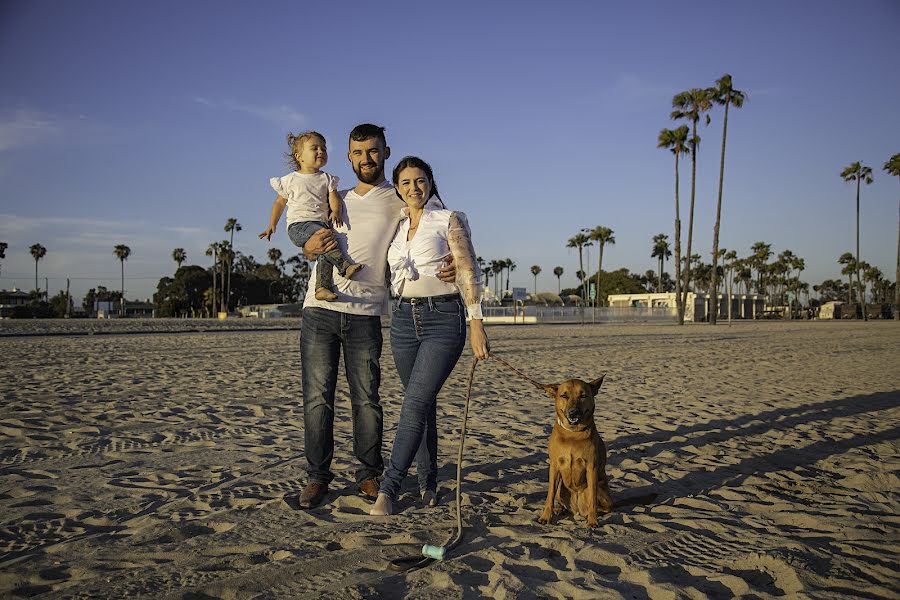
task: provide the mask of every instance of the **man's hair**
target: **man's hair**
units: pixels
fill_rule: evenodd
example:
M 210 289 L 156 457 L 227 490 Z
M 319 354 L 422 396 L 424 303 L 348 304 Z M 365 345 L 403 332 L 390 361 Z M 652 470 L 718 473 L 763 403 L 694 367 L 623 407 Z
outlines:
M 356 126 L 350 133 L 349 138 L 352 141 L 356 141 L 360 142 L 370 139 L 377 139 L 381 142 L 382 146 L 386 148 L 387 146 L 385 135 L 385 128 L 373 124 L 365 123 Z
M 304 142 L 315 137 L 321 140 L 322 144 L 326 146 L 326 141 L 323 135 L 317 131 L 309 130 L 296 135 L 289 132 L 287 136 L 287 142 L 289 147 L 289 151 L 285 153 L 285 158 L 289 166 L 294 170 L 299 171 L 301 167 L 295 157 L 296 153 L 302 150 Z

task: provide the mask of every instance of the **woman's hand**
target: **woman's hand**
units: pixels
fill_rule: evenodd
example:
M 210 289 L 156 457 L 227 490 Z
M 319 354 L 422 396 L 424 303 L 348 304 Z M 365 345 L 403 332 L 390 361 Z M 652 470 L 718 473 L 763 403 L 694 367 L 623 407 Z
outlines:
M 490 344 L 485 332 L 482 320 L 474 319 L 470 321 L 470 336 L 471 346 L 476 359 L 481 360 L 488 359 L 490 352 Z

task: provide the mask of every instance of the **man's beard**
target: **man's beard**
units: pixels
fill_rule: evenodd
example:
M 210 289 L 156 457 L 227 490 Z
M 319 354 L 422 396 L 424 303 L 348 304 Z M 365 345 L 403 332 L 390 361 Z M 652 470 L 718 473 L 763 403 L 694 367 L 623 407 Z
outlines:
M 377 163 L 360 163 L 359 166 L 354 166 L 353 169 L 359 181 L 366 184 L 373 184 L 379 180 L 383 176 L 384 170 L 383 164 L 379 166 Z M 365 176 L 362 171 L 363 166 L 369 166 L 374 164 L 375 169 Z

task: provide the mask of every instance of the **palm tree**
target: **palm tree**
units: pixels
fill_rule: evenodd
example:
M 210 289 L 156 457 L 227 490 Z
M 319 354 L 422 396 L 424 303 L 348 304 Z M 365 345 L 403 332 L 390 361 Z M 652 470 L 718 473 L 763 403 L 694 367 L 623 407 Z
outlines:
M 131 253 L 131 249 L 127 246 L 123 244 L 119 244 L 114 247 L 114 255 L 120 260 L 121 270 L 121 288 L 120 311 L 120 316 L 125 316 L 124 280 L 124 262 L 127 260 Z
M 857 262 L 852 253 L 848 252 L 844 252 L 838 259 L 837 262 L 845 267 L 841 271 L 841 275 L 847 275 L 849 280 L 848 293 L 848 303 L 852 303 L 852 290 L 853 286 L 852 275 L 857 268 Z
M 503 261 L 507 272 L 505 289 L 508 293 L 509 289 L 509 282 L 511 271 L 515 270 L 517 265 L 512 259 L 507 258 Z
M 280 273 L 278 263 L 282 256 L 282 250 L 273 247 L 268 250 L 267 255 L 268 259 L 272 262 L 276 270 Z
M 537 284 L 537 275 L 542 271 L 541 267 L 537 265 L 533 265 L 530 270 L 534 277 L 534 291 L 535 297 L 537 294 L 536 288 Z
M 695 200 L 697 151 L 700 143 L 700 138 L 697 133 L 697 124 L 702 114 L 712 109 L 713 89 L 694 88 L 678 94 L 673 97 L 672 104 L 673 110 L 670 115 L 672 119 L 688 119 L 691 123 L 691 136 L 688 142 L 690 147 L 692 168 L 691 173 L 691 195 L 687 233 L 687 239 L 686 256 L 692 256 L 692 235 Z M 682 291 L 682 304 L 686 303 L 688 287 L 691 279 L 691 268 L 690 261 L 686 261 Z M 705 123 L 709 124 L 710 119 L 707 114 Z
M 572 248 L 577 248 L 579 255 L 579 272 L 583 273 L 584 269 L 583 262 L 583 248 L 585 244 L 589 242 L 589 238 L 583 233 L 579 233 L 568 240 L 567 247 Z M 587 291 L 584 276 L 580 276 L 582 291 L 582 296 L 585 301 L 587 300 Z
M 665 233 L 661 233 L 653 236 L 653 244 L 651 258 L 658 258 L 658 270 L 657 293 L 661 293 L 662 278 L 662 274 L 664 267 L 664 262 L 666 258 L 671 258 L 672 254 L 669 248 L 668 237 Z
M 596 288 L 597 300 L 602 306 L 602 296 L 600 292 L 600 283 L 604 250 L 605 245 L 615 245 L 614 230 L 603 226 L 597 226 L 590 232 L 589 236 L 592 241 L 596 241 L 599 247 L 598 270 L 596 277 Z
M 679 195 L 679 155 L 689 153 L 687 142 L 689 129 L 685 124 L 674 130 L 662 129 L 658 137 L 658 147 L 668 149 L 675 155 L 675 238 L 674 242 L 675 258 L 675 286 L 676 302 L 679 324 L 684 325 L 684 306 L 681 293 L 682 286 L 681 265 L 681 229 Z
M 218 311 L 216 291 L 216 282 L 218 266 L 218 260 L 219 244 L 216 242 L 212 242 L 208 247 L 205 254 L 213 258 L 212 279 L 212 290 L 210 306 L 211 304 L 211 316 L 215 317 Z
M 858 285 L 862 288 L 859 270 L 860 259 L 859 246 L 859 226 L 860 204 L 860 186 L 863 181 L 867 184 L 871 184 L 873 180 L 871 168 L 863 165 L 858 161 L 851 164 L 842 171 L 840 175 L 845 182 L 856 181 L 856 257 L 857 269 L 856 273 Z M 861 296 L 861 301 L 864 319 L 867 321 L 867 312 L 865 304 L 865 297 Z
M 35 262 L 35 291 L 39 293 L 38 278 L 38 263 L 46 254 L 46 248 L 40 244 L 37 243 L 30 246 L 30 255 L 34 258 Z
M 746 93 L 733 88 L 731 75 L 726 74 L 716 81 L 716 86 L 713 90 L 713 103 L 724 106 L 723 131 L 720 164 L 719 183 L 715 226 L 714 224 L 712 275 L 712 286 L 714 290 L 718 288 L 717 262 L 723 187 L 725 154 L 729 107 L 741 108 L 746 98 Z M 718 307 L 718 301 L 712 303 L 710 317 L 710 324 L 715 325 L 717 321 Z
M 5 253 L 8 247 L 8 243 L 4 242 L 0 242 L 0 260 L 5 259 Z
M 227 296 L 225 284 L 226 279 L 225 270 L 226 265 L 230 267 L 234 259 L 234 252 L 230 243 L 227 239 L 219 243 L 219 261 L 221 268 L 220 274 L 221 278 L 220 285 L 220 305 L 225 313 L 228 311 L 230 298 Z
M 225 231 L 230 233 L 229 244 L 229 248 L 233 248 L 233 240 L 235 231 L 240 232 L 242 229 L 236 218 L 228 218 L 224 228 Z M 228 267 L 228 272 L 226 298 L 226 310 L 228 310 L 228 303 L 230 303 L 231 283 L 231 277 L 233 256 L 233 252 L 229 254 Z
M 558 278 L 558 295 L 561 295 L 561 277 L 564 272 L 564 268 L 560 266 L 556 266 L 553 270 L 554 275 Z
M 753 244 L 751 248 L 752 254 L 747 260 L 749 266 L 756 269 L 757 273 L 757 283 L 756 288 L 758 293 L 765 293 L 763 289 L 763 277 L 768 260 L 772 256 L 771 245 L 761 241 Z
M 182 263 L 186 261 L 187 256 L 184 248 L 175 248 L 172 253 L 172 258 L 177 264 L 177 268 L 180 269 Z
M 894 311 L 894 320 L 900 320 L 900 224 L 898 224 L 898 246 L 895 280 Z M 888 161 L 883 165 L 883 169 L 891 175 L 900 177 L 900 153 L 897 153 Z

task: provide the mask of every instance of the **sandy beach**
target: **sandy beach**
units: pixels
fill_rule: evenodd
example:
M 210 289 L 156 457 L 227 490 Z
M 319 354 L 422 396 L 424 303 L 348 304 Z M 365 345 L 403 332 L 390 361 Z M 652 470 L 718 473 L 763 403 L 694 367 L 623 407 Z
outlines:
M 298 331 L 292 330 L 96 335 L 0 336 L 0 597 L 77 598 L 667 598 L 896 598 L 900 589 L 900 327 L 894 322 L 755 322 L 713 327 L 698 325 L 490 326 L 493 350 L 540 382 L 605 375 L 595 422 L 610 451 L 608 473 L 614 498 L 656 491 L 657 502 L 606 515 L 595 530 L 568 516 L 548 526 L 535 522 L 545 499 L 548 472 L 546 445 L 553 421 L 551 400 L 495 362 L 478 365 L 462 476 L 464 541 L 446 560 L 402 575 L 384 570 L 387 560 L 417 552 L 423 543 L 442 543 L 454 530 L 455 461 L 471 353 L 467 350 L 439 398 L 441 503 L 436 509 L 422 506 L 409 477 L 393 517 L 374 519 L 354 486 L 348 396 L 341 371 L 336 420 L 336 477 L 325 506 L 306 512 L 285 501 L 305 484 Z M 387 457 L 399 411 L 402 393 L 386 339 L 382 365 Z

